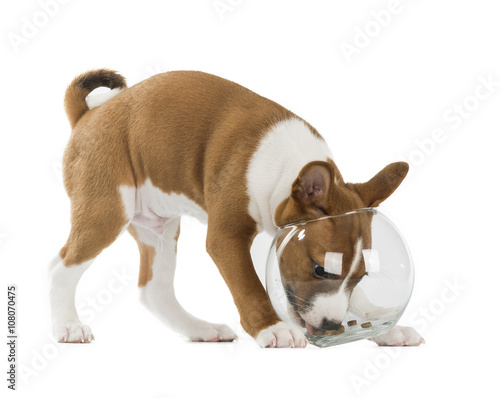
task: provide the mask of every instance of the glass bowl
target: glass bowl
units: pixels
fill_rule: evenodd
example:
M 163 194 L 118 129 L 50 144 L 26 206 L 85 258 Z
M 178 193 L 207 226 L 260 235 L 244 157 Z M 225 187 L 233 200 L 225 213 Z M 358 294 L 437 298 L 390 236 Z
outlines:
M 366 208 L 345 213 L 287 225 L 277 231 L 268 255 L 266 273 L 266 289 L 277 314 L 286 322 L 302 329 L 311 344 L 321 347 L 326 347 L 378 336 L 389 331 L 400 318 L 411 296 L 414 280 L 414 268 L 408 247 L 400 233 L 389 219 L 374 208 Z

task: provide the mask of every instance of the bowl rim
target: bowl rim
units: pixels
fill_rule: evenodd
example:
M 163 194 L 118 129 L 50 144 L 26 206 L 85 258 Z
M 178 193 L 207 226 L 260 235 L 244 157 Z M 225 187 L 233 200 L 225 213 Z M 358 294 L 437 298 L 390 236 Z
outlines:
M 339 213 L 333 214 L 311 219 L 300 220 L 295 222 L 289 223 L 282 226 L 278 227 L 278 231 L 287 229 L 293 227 L 301 226 L 307 224 L 324 220 L 329 219 L 338 218 L 348 216 L 359 213 L 366 213 L 370 212 L 375 214 L 379 214 L 383 216 L 387 219 L 389 218 L 382 213 L 377 208 L 373 207 L 364 207 L 366 208 L 361 208 L 348 211 L 343 213 Z

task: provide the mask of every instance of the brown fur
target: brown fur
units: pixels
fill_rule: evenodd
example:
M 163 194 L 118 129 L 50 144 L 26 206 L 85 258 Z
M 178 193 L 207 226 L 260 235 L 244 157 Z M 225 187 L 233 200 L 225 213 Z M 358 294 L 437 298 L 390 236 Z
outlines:
M 60 253 L 67 267 L 93 258 L 113 242 L 129 221 L 125 215 L 118 187 L 123 185 L 139 187 L 148 179 L 165 193 L 182 193 L 208 213 L 207 250 L 218 267 L 232 294 L 241 316 L 241 322 L 246 331 L 254 337 L 263 329 L 279 321 L 253 267 L 250 252 L 250 246 L 257 232 L 257 225 L 248 213 L 249 199 L 246 190 L 246 174 L 249 162 L 265 132 L 277 122 L 296 116 L 281 106 L 237 84 L 215 76 L 198 72 L 179 71 L 157 75 L 126 90 L 102 105 L 89 111 L 83 99 L 96 86 L 125 87 L 125 79 L 113 72 L 99 69 L 77 77 L 68 88 L 65 100 L 66 109 L 73 131 L 64 156 L 64 181 L 72 206 L 72 227 L 70 235 Z M 289 198 L 280 205 L 275 217 L 279 224 L 364 205 L 359 196 L 370 197 L 369 187 L 345 185 L 333 161 L 322 164 L 316 164 L 310 174 L 306 171 L 298 179 Z M 152 249 L 139 245 L 141 252 L 141 273 L 139 284 L 146 283 L 151 276 Z M 302 178 L 317 180 L 317 173 L 321 174 L 325 190 L 311 199 L 309 189 L 301 184 Z M 334 204 L 331 200 L 331 193 L 340 196 Z M 304 191 L 310 203 L 303 201 Z M 313 134 L 319 135 L 309 124 Z
M 299 221 L 312 219 L 326 215 L 339 214 L 366 207 L 376 207 L 392 194 L 402 181 L 408 172 L 408 164 L 401 162 L 393 163 L 387 166 L 369 181 L 365 183 L 345 183 L 338 169 L 330 158 L 327 162 L 312 162 L 305 166 L 292 186 L 291 196 L 283 201 L 277 208 L 275 217 L 277 225 L 281 226 Z M 311 185 L 316 181 L 316 186 Z
M 61 249 L 60 254 L 66 265 L 80 264 L 97 256 L 102 250 L 113 242 L 129 221 L 125 216 L 119 189 L 120 185 L 135 186 L 134 174 L 130 164 L 129 150 L 126 133 L 127 121 L 123 116 L 124 109 L 109 107 L 105 104 L 84 114 L 74 128 L 67 146 L 63 159 L 63 171 L 65 188 L 71 200 L 71 220 L 72 228 L 66 245 Z M 68 91 L 76 90 L 73 86 L 69 86 Z M 76 113 L 69 110 L 68 115 Z
M 146 286 L 146 285 L 153 277 L 153 265 L 154 259 L 156 255 L 156 249 L 152 246 L 146 244 L 141 241 L 134 226 L 130 225 L 128 228 L 129 233 L 131 234 L 136 241 L 140 252 L 140 265 L 138 285 L 140 287 Z

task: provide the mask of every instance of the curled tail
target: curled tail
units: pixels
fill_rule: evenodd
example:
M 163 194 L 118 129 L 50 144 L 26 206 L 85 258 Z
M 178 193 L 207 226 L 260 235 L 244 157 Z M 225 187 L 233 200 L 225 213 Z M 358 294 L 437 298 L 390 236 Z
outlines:
M 72 129 L 74 128 L 80 118 L 90 109 L 86 101 L 86 97 L 90 92 L 99 87 L 107 87 L 111 89 L 117 89 L 113 96 L 127 87 L 125 78 L 116 72 L 108 69 L 100 69 L 87 72 L 76 77 L 68 87 L 65 94 L 64 103 L 66 113 Z

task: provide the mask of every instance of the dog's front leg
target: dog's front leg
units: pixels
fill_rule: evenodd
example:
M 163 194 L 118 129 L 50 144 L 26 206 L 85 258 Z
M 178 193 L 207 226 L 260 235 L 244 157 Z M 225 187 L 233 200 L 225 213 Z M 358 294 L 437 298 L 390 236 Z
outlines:
M 256 224 L 241 222 L 242 227 L 234 228 L 234 223 L 225 223 L 220 220 L 213 222 L 209 219 L 207 239 L 207 250 L 214 261 L 229 288 L 239 312 L 242 326 L 256 341 L 262 347 L 305 347 L 307 343 L 305 336 L 299 329 L 282 322 L 274 310 L 270 301 L 255 271 L 250 253 L 251 244 L 256 234 Z

